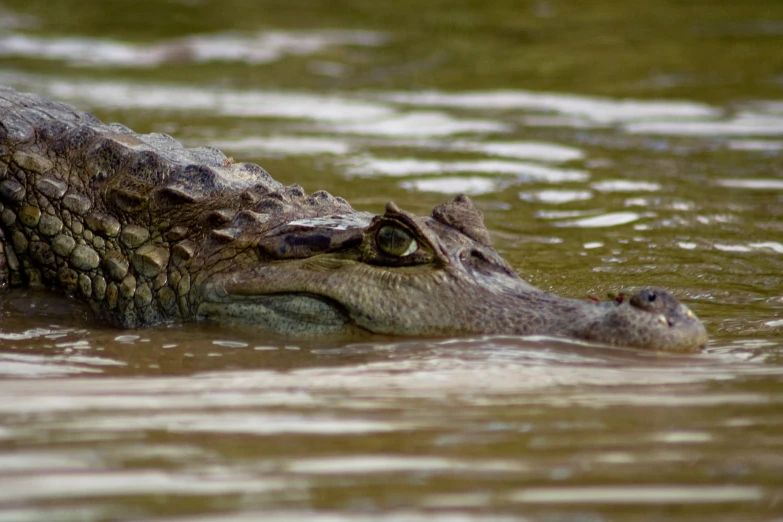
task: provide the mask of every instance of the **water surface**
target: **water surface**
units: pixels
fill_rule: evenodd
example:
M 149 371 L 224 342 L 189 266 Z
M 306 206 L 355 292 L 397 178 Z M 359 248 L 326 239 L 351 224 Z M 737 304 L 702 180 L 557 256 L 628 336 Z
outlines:
M 168 132 L 191 146 L 216 145 L 238 160 L 259 162 L 279 180 L 345 197 L 358 209 L 380 212 L 388 200 L 421 215 L 460 191 L 470 194 L 484 213 L 496 247 L 524 278 L 547 290 L 579 299 L 651 284 L 672 289 L 704 320 L 712 339 L 703 353 L 685 356 L 597 346 L 540 337 L 487 336 L 466 338 L 302 342 L 213 325 L 172 324 L 125 332 L 98 325 L 84 308 L 61 296 L 15 288 L 0 296 L 0 520 L 314 521 L 687 520 L 778 520 L 783 514 L 783 58 L 783 7 L 773 3 L 679 2 L 494 2 L 490 4 L 268 1 L 56 2 L 3 0 L 0 4 L 0 82 L 72 103 L 141 132 Z

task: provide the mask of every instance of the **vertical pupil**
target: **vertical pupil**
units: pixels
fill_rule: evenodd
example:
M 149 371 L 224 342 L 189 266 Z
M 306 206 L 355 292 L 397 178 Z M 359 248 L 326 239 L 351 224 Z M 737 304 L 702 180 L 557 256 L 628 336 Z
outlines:
M 403 245 L 405 240 L 405 236 L 397 229 L 392 229 L 389 239 L 390 243 L 390 249 L 395 252 L 399 251 L 404 250 Z
M 407 232 L 397 227 L 391 226 L 382 226 L 377 233 L 377 242 L 380 249 L 389 255 L 398 256 L 403 256 L 409 254 L 408 250 L 410 250 L 414 240 Z

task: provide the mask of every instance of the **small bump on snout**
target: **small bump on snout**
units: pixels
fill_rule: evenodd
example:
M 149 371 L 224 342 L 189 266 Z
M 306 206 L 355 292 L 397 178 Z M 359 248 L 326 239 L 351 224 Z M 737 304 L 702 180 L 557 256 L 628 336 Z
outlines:
M 652 311 L 655 307 L 656 301 L 658 297 L 654 289 L 649 288 L 645 288 L 633 296 L 630 300 L 630 304 L 637 308 L 645 310 Z

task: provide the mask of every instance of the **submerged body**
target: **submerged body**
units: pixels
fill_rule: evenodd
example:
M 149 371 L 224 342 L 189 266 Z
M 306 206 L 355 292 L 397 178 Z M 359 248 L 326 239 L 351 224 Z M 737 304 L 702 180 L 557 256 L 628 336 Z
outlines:
M 249 324 L 268 331 L 294 335 L 369 333 L 434 336 L 485 333 L 554 335 L 619 345 L 682 351 L 696 350 L 708 341 L 700 320 L 665 290 L 647 288 L 626 299 L 600 303 L 563 298 L 541 291 L 520 278 L 492 247 L 481 214 L 464 195 L 435 208 L 431 216 L 414 216 L 389 203 L 383 216 L 354 211 L 346 201 L 322 191 L 307 196 L 299 185 L 282 186 L 257 165 L 233 162 L 213 148 L 186 149 L 169 136 L 158 134 L 139 135 L 118 124 L 107 125 L 72 107 L 0 86 L 0 278 L 10 284 L 57 288 L 89 303 L 99 316 L 121 327 L 132 328 L 173 320 L 212 320 Z

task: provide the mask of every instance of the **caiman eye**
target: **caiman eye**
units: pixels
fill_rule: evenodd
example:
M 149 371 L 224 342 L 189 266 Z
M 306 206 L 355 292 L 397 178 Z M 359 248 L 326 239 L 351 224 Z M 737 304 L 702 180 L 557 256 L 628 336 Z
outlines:
M 376 232 L 376 240 L 378 248 L 385 254 L 396 257 L 403 257 L 408 256 L 418 250 L 418 243 L 410 233 L 401 227 L 390 225 L 384 225 Z

